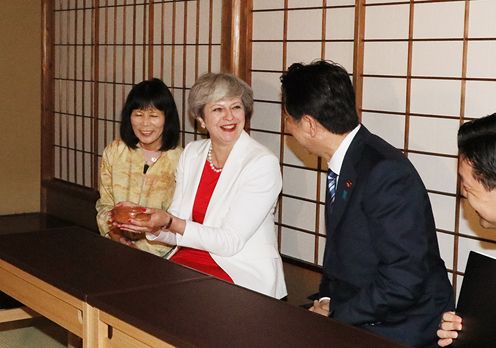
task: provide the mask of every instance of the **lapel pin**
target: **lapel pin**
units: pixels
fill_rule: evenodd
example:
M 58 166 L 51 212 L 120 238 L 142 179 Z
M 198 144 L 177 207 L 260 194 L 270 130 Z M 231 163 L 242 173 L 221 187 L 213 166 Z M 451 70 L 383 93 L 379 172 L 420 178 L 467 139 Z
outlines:
M 351 180 L 347 179 L 345 182 L 345 186 L 347 189 L 351 189 L 353 185 L 353 182 Z

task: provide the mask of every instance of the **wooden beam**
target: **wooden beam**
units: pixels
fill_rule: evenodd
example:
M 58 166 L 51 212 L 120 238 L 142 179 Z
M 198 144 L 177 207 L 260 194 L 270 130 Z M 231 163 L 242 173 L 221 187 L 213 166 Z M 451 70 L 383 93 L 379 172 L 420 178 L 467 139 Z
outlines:
M 359 117 L 361 121 L 361 113 L 363 97 L 363 77 L 364 55 L 364 45 L 365 21 L 365 6 L 366 0 L 355 0 L 355 19 L 354 42 L 353 78 L 353 85 L 355 90 L 356 106 Z
M 10 322 L 38 317 L 41 316 L 36 312 L 27 307 L 23 306 L 18 308 L 6 309 L 0 310 L 0 323 Z
M 54 18 L 53 1 L 49 0 L 42 0 L 42 57 L 41 104 L 41 166 L 40 171 L 41 181 L 53 179 L 54 157 L 54 99 L 54 46 L 53 42 L 54 38 Z M 46 212 L 47 192 L 43 185 L 41 185 L 40 199 L 42 212 Z
M 251 66 L 251 45 L 252 23 L 252 0 L 223 0 L 222 15 L 221 52 L 221 70 L 225 72 L 230 72 L 249 83 L 251 82 L 250 68 Z

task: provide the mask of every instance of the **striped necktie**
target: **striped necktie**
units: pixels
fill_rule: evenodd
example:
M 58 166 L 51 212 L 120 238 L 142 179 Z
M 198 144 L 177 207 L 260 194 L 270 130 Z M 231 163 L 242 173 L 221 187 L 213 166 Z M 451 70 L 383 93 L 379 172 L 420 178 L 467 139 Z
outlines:
M 327 178 L 328 197 L 328 201 L 331 206 L 334 202 L 336 193 L 336 186 L 337 174 L 335 173 L 330 169 L 328 169 Z

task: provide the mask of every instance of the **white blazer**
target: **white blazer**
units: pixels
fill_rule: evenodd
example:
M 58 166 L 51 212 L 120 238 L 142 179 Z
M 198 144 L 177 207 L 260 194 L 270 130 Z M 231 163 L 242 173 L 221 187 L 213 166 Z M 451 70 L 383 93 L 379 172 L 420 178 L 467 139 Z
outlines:
M 193 142 L 187 145 L 180 158 L 176 176 L 176 190 L 168 212 L 186 221 L 184 235 L 163 231 L 156 237 L 148 234 L 148 238 L 179 246 L 183 246 L 208 251 L 217 264 L 227 273 L 236 284 L 276 298 L 281 298 L 287 295 L 281 258 L 278 251 L 274 220 L 274 212 L 277 199 L 282 187 L 282 180 L 278 160 L 275 155 L 243 131 L 233 148 L 224 166 L 208 206 L 203 225 L 192 221 L 192 210 L 197 190 L 211 141 L 207 139 Z

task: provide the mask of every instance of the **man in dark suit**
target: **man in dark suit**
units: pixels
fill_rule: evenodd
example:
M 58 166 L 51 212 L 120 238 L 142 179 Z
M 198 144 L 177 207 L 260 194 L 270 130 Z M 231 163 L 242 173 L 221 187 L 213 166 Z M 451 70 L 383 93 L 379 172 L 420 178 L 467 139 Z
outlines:
M 293 64 L 281 78 L 283 101 L 286 114 L 286 128 L 306 149 L 329 162 L 325 213 L 327 237 L 319 296 L 311 310 L 415 347 L 436 347 L 436 332 L 442 313 L 454 307 L 453 293 L 444 263 L 440 257 L 432 211 L 427 192 L 415 168 L 401 152 L 360 125 L 355 107 L 355 95 L 348 73 L 339 65 L 324 61 L 320 61 L 307 65 Z
M 461 194 L 469 203 L 479 216 L 479 222 L 482 227 L 492 229 L 496 228 L 496 113 L 465 123 L 461 126 L 458 132 L 459 164 L 458 170 L 460 178 Z M 458 336 L 458 331 L 462 330 L 462 318 L 453 312 L 445 312 L 443 316 L 437 332 L 439 339 L 438 344 L 443 347 L 451 344 Z

